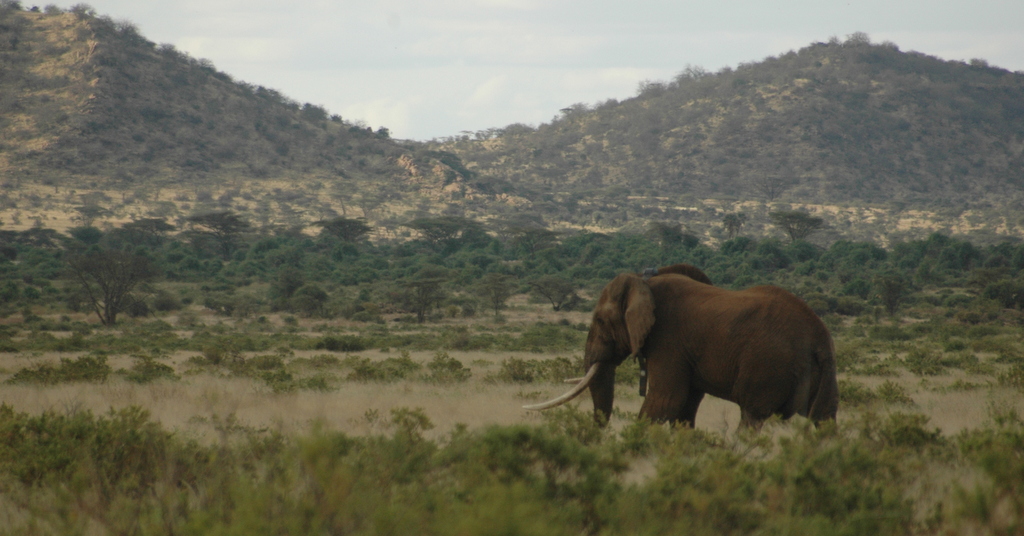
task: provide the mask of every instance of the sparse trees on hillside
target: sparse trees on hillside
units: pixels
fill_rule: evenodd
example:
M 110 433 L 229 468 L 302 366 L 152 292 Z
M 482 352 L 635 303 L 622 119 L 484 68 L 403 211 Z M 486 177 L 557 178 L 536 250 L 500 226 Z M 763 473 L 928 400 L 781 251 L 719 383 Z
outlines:
M 558 234 L 554 231 L 542 227 L 532 226 L 514 226 L 508 230 L 511 234 L 511 245 L 516 248 L 526 252 L 532 255 L 538 252 L 551 247 L 557 243 Z
M 727 237 L 730 239 L 735 237 L 747 220 L 747 216 L 744 213 L 741 212 L 735 213 L 726 214 L 723 218 L 723 225 L 727 233 Z
M 480 239 L 486 236 L 482 226 L 478 222 L 459 216 L 441 216 L 437 217 L 418 218 L 405 225 L 420 232 L 423 239 L 431 248 L 438 252 L 452 252 L 466 242 Z
M 757 176 L 751 180 L 751 184 L 755 192 L 764 198 L 768 202 L 772 202 L 780 196 L 789 186 L 789 181 L 779 177 L 767 176 Z
M 648 231 L 651 236 L 660 243 L 663 248 L 667 248 L 675 245 L 681 242 L 683 238 L 683 232 L 681 224 L 677 222 L 661 222 L 657 221 L 649 223 Z

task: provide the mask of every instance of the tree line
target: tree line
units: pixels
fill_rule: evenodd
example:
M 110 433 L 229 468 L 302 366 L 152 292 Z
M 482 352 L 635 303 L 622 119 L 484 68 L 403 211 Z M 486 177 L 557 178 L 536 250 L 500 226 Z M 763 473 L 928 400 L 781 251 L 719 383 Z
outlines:
M 743 215 L 726 215 L 722 222 L 730 238 L 713 247 L 671 222 L 651 222 L 646 233 L 558 233 L 529 221 L 482 222 L 458 216 L 423 217 L 405 223 L 410 239 L 370 241 L 372 229 L 363 219 L 335 218 L 307 227 L 256 227 L 236 213 L 225 211 L 191 216 L 179 227 L 157 218 L 143 219 L 105 230 L 89 226 L 73 228 L 66 235 L 47 228 L 0 232 L 0 314 L 71 311 L 93 312 L 103 324 L 115 324 L 120 315 L 142 316 L 198 304 L 224 315 L 247 317 L 274 311 L 320 318 L 341 317 L 380 323 L 387 314 L 419 323 L 445 316 L 471 316 L 485 312 L 499 316 L 512 295 L 525 294 L 557 311 L 589 309 L 598 290 L 619 272 L 639 272 L 647 267 L 686 262 L 702 268 L 717 285 L 734 289 L 773 282 L 796 292 L 821 315 L 897 314 L 903 304 L 920 300 L 983 314 L 996 308 L 1019 309 L 1024 303 L 1024 245 L 1011 241 L 983 247 L 941 234 L 882 247 L 868 242 L 838 241 L 824 248 L 803 240 L 821 224 L 820 220 L 803 213 L 776 212 L 772 220 L 789 234 L 790 241 L 742 236 Z

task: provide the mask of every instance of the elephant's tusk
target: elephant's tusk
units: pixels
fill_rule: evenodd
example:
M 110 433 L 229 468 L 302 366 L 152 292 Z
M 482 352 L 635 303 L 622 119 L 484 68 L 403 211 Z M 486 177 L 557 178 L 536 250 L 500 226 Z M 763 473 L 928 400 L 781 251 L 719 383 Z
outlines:
M 543 410 L 562 405 L 579 395 L 583 390 L 587 388 L 591 380 L 596 374 L 599 368 L 600 363 L 596 363 L 590 367 L 587 373 L 574 388 L 562 395 L 549 401 L 537 404 L 525 405 L 522 408 L 530 410 Z
M 564 378 L 563 383 L 570 384 L 574 384 L 578 383 L 583 380 L 584 377 L 577 377 L 575 378 L 571 378 L 565 379 Z

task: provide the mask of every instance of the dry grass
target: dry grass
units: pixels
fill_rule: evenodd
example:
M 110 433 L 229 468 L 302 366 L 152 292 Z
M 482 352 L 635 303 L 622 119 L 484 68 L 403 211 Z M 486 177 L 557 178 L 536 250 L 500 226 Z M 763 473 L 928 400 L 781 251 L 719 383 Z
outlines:
M 487 376 L 500 370 L 501 361 L 512 356 L 524 359 L 550 359 L 559 355 L 506 352 L 448 352 L 473 370 L 471 380 L 460 384 L 441 385 L 418 380 L 406 380 L 390 383 L 339 381 L 337 390 L 275 393 L 261 381 L 190 370 L 188 353 L 176 354 L 162 361 L 173 366 L 182 379 L 137 385 L 113 374 L 105 383 L 77 383 L 48 386 L 0 384 L 0 401 L 19 411 L 37 413 L 48 410 L 63 413 L 87 410 L 97 413 L 133 405 L 145 408 L 163 425 L 202 438 L 214 439 L 216 424 L 232 416 L 238 425 L 287 433 L 305 431 L 315 424 L 352 434 L 377 432 L 394 408 L 421 408 L 436 426 L 430 435 L 446 435 L 456 424 L 478 427 L 495 424 L 536 423 L 544 419 L 540 414 L 521 409 L 522 404 L 559 395 L 568 386 L 558 383 L 507 384 L 487 381 Z M 1024 403 L 1016 390 L 988 384 L 968 391 L 943 389 L 961 376 L 951 375 L 925 381 L 908 373 L 895 378 L 857 377 L 853 380 L 873 389 L 888 379 L 904 387 L 914 401 L 914 406 L 888 406 L 876 404 L 860 408 L 841 408 L 840 419 L 854 419 L 863 412 L 905 411 L 923 413 L 948 436 L 983 423 L 992 405 L 1011 405 L 1024 412 Z M 708 396 L 697 415 L 696 427 L 724 434 L 735 430 L 740 419 L 737 405 Z M 74 354 L 53 354 L 29 357 L 5 354 L 0 365 L 7 374 L 43 361 L 54 362 Z M 615 405 L 624 415 L 635 415 L 643 402 L 634 389 L 620 384 Z M 113 355 L 108 361 L 113 370 L 130 367 L 133 358 Z M 395 356 L 374 350 L 358 354 L 376 361 Z M 419 363 L 429 362 L 434 352 L 413 352 L 410 358 Z M 572 403 L 588 412 L 591 404 L 586 393 Z M 297 352 L 295 357 L 311 357 L 314 352 Z M 969 376 L 975 383 L 984 385 L 984 381 Z

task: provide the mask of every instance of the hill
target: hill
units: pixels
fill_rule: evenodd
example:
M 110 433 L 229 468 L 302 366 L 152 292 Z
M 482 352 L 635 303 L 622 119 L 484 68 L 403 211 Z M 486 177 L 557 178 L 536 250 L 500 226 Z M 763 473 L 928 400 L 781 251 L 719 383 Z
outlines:
M 299 227 L 333 216 L 366 217 L 382 238 L 409 236 L 401 225 L 424 215 L 445 213 L 508 225 L 542 226 L 559 230 L 647 230 L 653 222 L 682 223 L 688 231 L 714 242 L 724 237 L 723 215 L 745 212 L 744 234 L 774 234 L 768 212 L 801 208 L 826 218 L 830 231 L 817 236 L 887 241 L 939 231 L 991 239 L 1024 235 L 1024 223 L 1016 210 L 1024 196 L 1024 75 L 989 66 L 983 61 L 951 62 L 869 41 L 862 33 L 713 73 L 691 66 L 670 82 L 645 82 L 633 99 L 567 107 L 549 123 L 535 126 L 517 124 L 428 143 L 393 140 L 385 127 L 375 131 L 310 103 L 300 104 L 274 90 L 237 81 L 208 62 L 145 39 L 131 23 L 96 15 L 91 8 L 23 10 L 7 2 L 0 12 L 0 223 L 13 230 L 38 226 L 62 229 L 84 225 L 113 226 L 142 218 L 163 218 L 179 224 L 193 215 L 231 209 L 257 224 Z
M 386 128 L 376 130 L 347 121 L 317 105 L 298 103 L 272 89 L 236 81 L 204 60 L 197 60 L 168 45 L 158 45 L 145 39 L 131 23 L 100 16 L 81 4 L 67 12 L 51 6 L 45 12 L 20 10 L 15 6 L 0 7 L 0 172 L 3 177 L 6 209 L 19 200 L 22 210 L 44 205 L 92 205 L 114 212 L 118 202 L 141 201 L 136 211 L 167 216 L 169 207 L 160 203 L 188 201 L 188 208 L 174 207 L 169 210 L 201 211 L 203 202 L 215 202 L 227 194 L 224 204 L 242 211 L 255 209 L 255 204 L 241 200 L 233 207 L 234 197 L 263 193 L 271 206 L 276 200 L 323 214 L 348 213 L 350 205 L 364 208 L 351 215 L 363 215 L 410 192 L 414 197 L 443 198 L 441 189 L 461 180 L 460 175 L 424 149 L 407 147 L 391 139 Z M 68 200 L 52 195 L 73 190 L 76 197 Z
M 560 116 L 536 129 L 519 124 L 482 133 L 476 140 L 452 138 L 446 144 L 482 174 L 514 178 L 541 190 L 582 189 L 627 186 L 639 194 L 654 192 L 708 196 L 759 197 L 758 180 L 769 176 L 784 181 L 788 191 L 777 198 L 808 202 L 884 202 L 895 200 L 919 204 L 946 204 L 989 202 L 1024 192 L 1024 73 L 1012 73 L 976 59 L 969 64 L 900 51 L 893 43 L 874 45 L 862 34 L 844 42 L 816 43 L 806 48 L 713 74 L 692 66 L 669 83 L 646 82 L 636 97 L 620 102 L 612 100 L 593 106 L 579 104 L 563 109 Z
M 1018 206 L 1024 192 L 1024 75 L 993 67 L 980 59 L 969 62 L 945 61 L 918 52 L 903 52 L 893 43 L 872 44 L 865 34 L 855 34 L 844 42 L 834 40 L 714 73 L 690 66 L 670 82 L 646 82 L 635 97 L 619 102 L 611 100 L 593 106 L 578 104 L 565 108 L 552 122 L 535 127 L 518 124 L 445 140 L 439 146 L 460 156 L 471 171 L 518 185 L 525 197 L 571 206 L 597 199 L 643 213 L 641 206 L 660 208 L 673 220 L 672 206 L 696 207 L 700 200 L 783 202 L 801 205 L 878 205 L 890 211 L 908 208 L 942 212 L 951 224 L 965 211 Z

